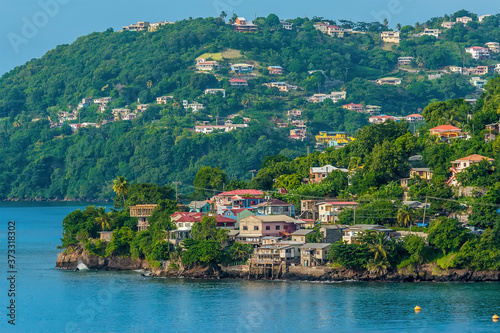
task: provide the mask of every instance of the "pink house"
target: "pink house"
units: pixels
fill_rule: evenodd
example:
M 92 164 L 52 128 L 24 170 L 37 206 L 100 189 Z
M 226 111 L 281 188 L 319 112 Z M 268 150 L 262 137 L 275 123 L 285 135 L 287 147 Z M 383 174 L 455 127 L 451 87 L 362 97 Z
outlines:
M 272 236 L 273 237 L 284 237 L 288 238 L 297 228 L 295 219 L 285 215 L 271 215 L 267 216 L 263 215 L 264 216 L 249 216 L 240 220 L 239 241 L 247 243 L 252 243 L 256 244 L 261 242 L 262 237 Z

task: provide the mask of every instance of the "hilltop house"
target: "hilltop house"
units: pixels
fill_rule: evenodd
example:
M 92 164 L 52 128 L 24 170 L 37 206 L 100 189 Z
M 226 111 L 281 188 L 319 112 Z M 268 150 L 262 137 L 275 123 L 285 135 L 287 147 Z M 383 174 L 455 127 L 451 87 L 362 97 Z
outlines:
M 136 24 L 132 24 L 128 26 L 124 26 L 122 27 L 122 31 L 144 31 L 148 30 L 150 26 L 150 22 L 145 21 L 141 21 Z
M 281 25 L 282 23 L 282 28 L 286 30 L 292 30 L 293 28 L 293 23 L 288 21 L 282 20 L 280 20 Z
M 338 219 L 338 215 L 345 209 L 355 209 L 359 203 L 353 202 L 318 202 L 319 219 L 321 220 L 321 223 L 337 223 Z
M 481 15 L 478 17 L 478 21 L 480 22 L 484 22 L 482 21 L 487 17 L 493 16 L 489 14 L 484 14 L 486 15 Z
M 465 17 L 460 17 L 456 18 L 456 23 L 459 23 L 466 24 L 474 19 L 470 18 L 472 17 L 463 16 Z
M 397 31 L 385 31 L 381 33 L 381 38 L 383 42 L 388 43 L 399 43 L 400 41 L 400 33 Z
M 244 17 L 238 17 L 234 23 L 232 25 L 234 29 L 235 30 L 239 32 L 254 32 L 257 30 L 257 26 L 251 21 L 247 21 Z
M 137 225 L 138 231 L 148 230 L 149 224 L 147 220 L 148 217 L 150 217 L 157 206 L 157 204 L 143 204 L 139 205 L 131 206 L 129 207 L 130 211 L 130 216 L 133 217 L 137 217 L 138 219 L 138 223 Z
M 448 29 L 452 28 L 456 23 L 454 22 L 443 22 L 441 25 L 441 27 Z
M 171 221 L 175 224 L 176 230 L 169 231 L 168 240 L 171 243 L 175 245 L 179 245 L 184 239 L 191 238 L 191 229 L 194 223 L 200 222 L 204 215 L 203 213 L 195 212 L 176 212 L 170 216 Z
M 261 242 L 262 238 L 267 236 L 282 237 L 284 236 L 289 237 L 291 233 L 296 230 L 296 220 L 286 215 L 277 215 L 259 216 L 249 216 L 240 220 L 240 232 L 238 236 L 239 241 L 246 243 L 257 244 Z
M 327 177 L 334 171 L 340 171 L 346 173 L 350 172 L 347 169 L 343 168 L 338 168 L 331 165 L 326 165 L 322 167 L 311 167 L 310 170 L 309 182 L 312 183 L 319 183 Z
M 330 243 L 305 243 L 300 249 L 300 262 L 302 266 L 312 266 L 310 267 L 319 266 L 323 266 L 328 260 L 328 255 L 329 249 L 331 245 Z
M 457 186 L 458 184 L 456 179 L 456 175 L 472 165 L 477 164 L 484 160 L 493 163 L 494 159 L 483 156 L 477 154 L 473 154 L 456 160 L 451 162 L 452 166 L 449 170 L 452 172 L 452 176 L 450 178 L 446 183 L 451 186 Z

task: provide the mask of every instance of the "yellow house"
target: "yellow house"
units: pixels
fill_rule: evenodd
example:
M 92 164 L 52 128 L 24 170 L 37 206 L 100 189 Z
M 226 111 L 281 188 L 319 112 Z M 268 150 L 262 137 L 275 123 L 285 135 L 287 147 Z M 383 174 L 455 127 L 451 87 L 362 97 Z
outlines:
M 437 135 L 443 138 L 453 138 L 459 136 L 461 133 L 461 129 L 451 125 L 443 125 L 436 127 L 429 130 L 431 136 L 432 135 Z
M 324 143 L 329 145 L 327 146 L 335 146 L 344 144 L 348 144 L 349 142 L 354 141 L 354 137 L 350 137 L 344 132 L 329 132 L 323 131 L 318 133 L 320 135 L 316 135 L 315 138 L 318 143 Z
M 433 171 L 429 168 L 412 168 L 410 171 L 410 178 L 420 177 L 421 178 L 426 180 L 430 180 L 432 179 Z

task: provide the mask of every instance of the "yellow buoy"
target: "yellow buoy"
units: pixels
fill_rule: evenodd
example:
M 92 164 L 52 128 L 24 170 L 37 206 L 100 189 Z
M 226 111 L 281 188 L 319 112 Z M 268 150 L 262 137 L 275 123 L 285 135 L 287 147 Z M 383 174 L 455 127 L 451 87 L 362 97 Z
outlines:
M 496 322 L 497 321 L 499 320 L 499 316 L 495 314 L 494 314 L 492 318 L 492 320 Z
M 421 311 L 421 309 L 418 305 L 416 306 L 415 306 L 414 310 L 417 312 Z

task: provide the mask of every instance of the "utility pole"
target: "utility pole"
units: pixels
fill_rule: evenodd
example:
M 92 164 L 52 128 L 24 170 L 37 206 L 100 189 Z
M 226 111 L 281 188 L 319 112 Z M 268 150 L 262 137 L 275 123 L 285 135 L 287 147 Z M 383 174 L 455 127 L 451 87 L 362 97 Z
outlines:
M 309 156 L 310 152 L 310 146 L 306 146 L 307 148 L 307 156 Z
M 427 208 L 427 200 L 428 200 L 426 197 L 424 208 L 423 221 L 423 225 L 425 225 L 426 210 Z
M 252 180 L 254 177 L 254 172 L 255 174 L 256 170 L 251 170 L 249 171 L 252 175 Z
M 356 207 L 354 207 L 354 224 L 356 224 Z
M 178 200 L 178 185 L 183 183 L 177 181 L 172 183 L 175 184 L 176 194 L 176 203 Z

